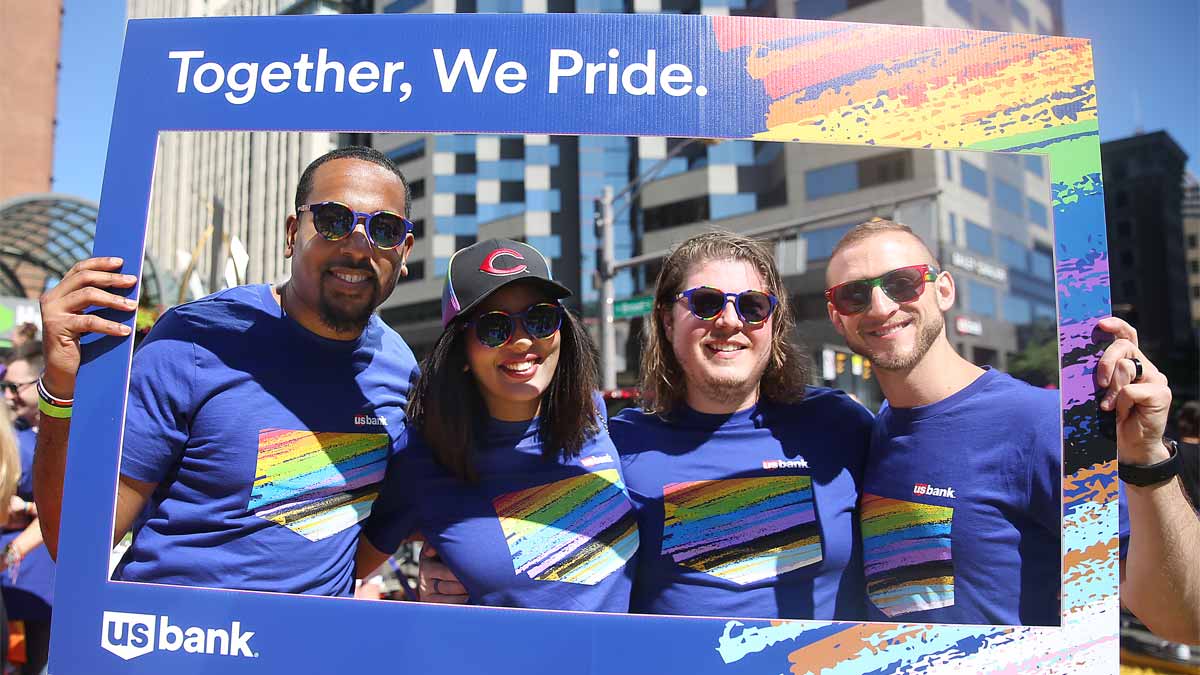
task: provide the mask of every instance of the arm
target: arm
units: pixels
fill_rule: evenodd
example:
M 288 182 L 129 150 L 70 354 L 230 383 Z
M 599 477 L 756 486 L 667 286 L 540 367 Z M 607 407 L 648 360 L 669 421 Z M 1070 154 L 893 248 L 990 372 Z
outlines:
M 355 573 L 355 579 L 364 579 L 386 562 L 390 555 L 381 551 L 372 544 L 365 534 L 360 534 L 357 547 Z
M 1200 643 L 1200 567 L 1194 563 L 1200 558 L 1200 521 L 1188 502 L 1177 477 L 1159 484 L 1141 487 L 1125 484 L 1130 524 L 1129 548 L 1121 570 L 1120 600 L 1153 632 L 1163 638 L 1190 644 Z M 1166 379 L 1138 348 L 1136 331 L 1124 321 L 1108 317 L 1099 327 L 1119 338 L 1104 351 L 1096 372 L 1097 383 L 1106 390 L 1100 406 L 1116 413 L 1118 458 L 1120 462 L 1146 465 L 1164 460 L 1170 455 L 1162 440 L 1172 397 Z M 1134 356 L 1142 362 L 1143 377 L 1134 383 Z
M 93 258 L 76 263 L 56 287 L 41 298 L 41 309 L 46 367 L 43 377 L 44 386 L 54 396 L 65 399 L 73 399 L 80 359 L 79 338 L 83 333 L 92 332 L 115 336 L 128 336 L 131 331 L 129 327 L 85 312 L 90 307 L 103 307 L 126 311 L 136 310 L 136 301 L 101 290 L 105 288 L 130 288 L 137 282 L 136 277 L 113 272 L 124 263 L 120 258 Z M 56 558 L 61 514 L 62 498 L 70 420 L 43 415 L 39 426 L 38 441 L 33 464 L 33 483 L 38 507 L 41 530 L 50 555 Z
M 467 604 L 470 599 L 465 588 L 453 573 L 441 560 L 433 546 L 426 543 L 421 550 L 419 566 L 418 599 L 423 602 L 447 604 Z

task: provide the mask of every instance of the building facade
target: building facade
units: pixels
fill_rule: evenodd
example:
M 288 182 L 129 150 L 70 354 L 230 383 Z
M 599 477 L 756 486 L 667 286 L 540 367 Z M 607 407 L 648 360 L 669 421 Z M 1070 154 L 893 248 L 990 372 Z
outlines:
M 1200 182 L 1195 175 L 1188 173 L 1185 178 L 1183 189 L 1183 222 L 1188 280 L 1188 294 L 1194 331 L 1200 332 Z
M 849 226 L 878 215 L 905 222 L 920 233 L 959 280 L 959 305 L 948 318 L 952 342 L 968 359 L 1006 369 L 1055 312 L 1049 171 L 1044 160 L 983 154 L 731 141 L 710 144 L 670 138 L 392 134 L 374 134 L 352 140 L 369 142 L 395 159 L 411 182 L 416 239 L 408 276 L 380 311 L 421 355 L 440 332 L 440 291 L 449 258 L 455 250 L 485 237 L 506 237 L 528 241 L 549 256 L 554 274 L 576 291 L 575 307 L 590 319 L 596 306 L 594 203 L 607 186 L 627 196 L 615 203 L 616 259 L 661 252 L 692 233 L 715 227 L 768 235 L 777 241 L 779 257 L 800 312 L 800 331 L 818 365 L 815 381 L 838 385 L 871 402 L 879 397 L 867 364 L 847 352 L 827 321 L 822 297 L 824 265 L 832 246 Z M 288 271 L 278 252 L 295 173 L 321 151 L 352 139 L 334 135 L 295 142 L 290 135 L 190 135 L 169 152 L 180 164 L 156 176 L 152 223 L 174 223 L 176 232 L 151 238 L 160 267 L 196 268 L 193 278 L 221 283 L 223 256 L 194 253 L 207 231 L 212 241 L 236 237 L 248 254 L 244 281 L 277 280 Z M 129 15 L 273 13 L 305 11 L 372 11 L 380 13 L 475 12 L 656 12 L 775 16 L 1061 34 L 1059 0 L 420 0 L 375 0 L 371 3 L 285 2 L 278 0 L 132 0 Z M 620 382 L 632 383 L 639 365 L 641 317 L 618 321 Z M 617 299 L 646 295 L 657 271 L 654 262 L 622 272 L 617 281 Z M 266 214 L 250 212 L 274 198 L 279 205 Z
M 1167 132 L 1159 131 L 1106 142 L 1101 144 L 1113 309 L 1114 313 L 1127 319 L 1137 327 L 1140 348 L 1157 363 L 1175 386 L 1194 398 L 1196 387 L 1196 339 L 1192 325 L 1191 304 L 1188 283 L 1189 266 L 1184 227 L 1184 173 L 1187 156 Z
M 56 113 L 59 55 L 63 10 L 61 0 L 46 0 L 32 3 L 12 2 L 0 3 L 0 93 L 0 127 L 4 133 L 0 135 L 0 209 L 11 199 L 36 194 L 49 193 L 52 187 L 53 153 Z M 0 250 L 0 270 L 17 278 L 11 285 L 26 289 L 31 297 L 37 297 L 48 280 L 43 268 Z

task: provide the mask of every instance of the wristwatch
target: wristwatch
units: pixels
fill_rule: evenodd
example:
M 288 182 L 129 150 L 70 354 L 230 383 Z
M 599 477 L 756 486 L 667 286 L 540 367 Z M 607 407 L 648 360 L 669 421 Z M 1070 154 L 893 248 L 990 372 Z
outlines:
M 1119 476 L 1121 480 L 1128 484 L 1142 487 L 1157 484 L 1175 477 L 1179 472 L 1179 455 L 1176 441 L 1164 438 L 1163 442 L 1171 454 L 1167 459 L 1150 465 L 1142 465 L 1119 462 Z

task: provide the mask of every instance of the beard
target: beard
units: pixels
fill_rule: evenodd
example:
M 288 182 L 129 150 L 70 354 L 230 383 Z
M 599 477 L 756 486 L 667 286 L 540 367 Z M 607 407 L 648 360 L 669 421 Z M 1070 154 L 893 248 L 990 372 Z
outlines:
M 768 363 L 765 359 L 762 363 L 756 364 L 750 372 L 744 375 L 736 373 L 705 370 L 689 378 L 685 376 L 686 386 L 692 387 L 712 402 L 720 404 L 737 404 L 744 401 L 759 389 Z
M 349 302 L 335 298 L 322 283 L 317 310 L 322 323 L 336 332 L 358 332 L 364 329 L 378 304 L 380 291 L 377 283 L 373 283 L 370 295 L 364 302 Z
M 892 371 L 905 371 L 910 370 L 919 363 L 935 342 L 944 329 L 944 318 L 940 312 L 936 312 L 927 320 L 918 322 L 915 343 L 911 350 L 902 353 L 888 352 L 873 352 L 861 338 L 850 339 L 848 335 L 846 341 L 852 351 L 870 360 L 873 368 Z

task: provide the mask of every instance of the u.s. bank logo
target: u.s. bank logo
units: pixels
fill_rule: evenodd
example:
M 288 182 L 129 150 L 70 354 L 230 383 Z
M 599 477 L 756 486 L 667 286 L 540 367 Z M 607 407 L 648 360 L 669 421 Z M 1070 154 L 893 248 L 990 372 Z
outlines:
M 125 660 L 130 660 L 155 650 L 175 652 L 181 650 L 185 653 L 257 658 L 257 653 L 250 650 L 249 641 L 256 634 L 252 631 L 243 631 L 239 621 L 233 621 L 229 629 L 173 626 L 169 617 L 134 613 L 104 611 L 101 644 L 104 649 Z
M 154 649 L 155 626 L 158 616 L 143 614 L 105 611 L 103 617 L 102 647 L 126 661 L 148 653 Z

